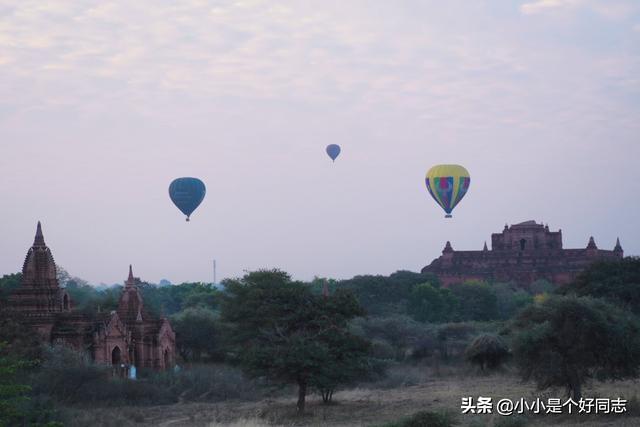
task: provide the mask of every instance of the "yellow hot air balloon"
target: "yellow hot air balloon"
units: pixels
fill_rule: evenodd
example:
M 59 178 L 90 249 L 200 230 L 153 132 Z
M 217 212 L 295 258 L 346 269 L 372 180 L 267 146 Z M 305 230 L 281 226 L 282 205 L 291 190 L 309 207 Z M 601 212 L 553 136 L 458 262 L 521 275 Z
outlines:
M 451 212 L 464 196 L 469 189 L 470 181 L 470 176 L 467 170 L 463 166 L 450 164 L 434 165 L 427 173 L 425 182 L 430 194 L 439 205 L 443 208 L 446 213 L 445 218 L 452 218 Z

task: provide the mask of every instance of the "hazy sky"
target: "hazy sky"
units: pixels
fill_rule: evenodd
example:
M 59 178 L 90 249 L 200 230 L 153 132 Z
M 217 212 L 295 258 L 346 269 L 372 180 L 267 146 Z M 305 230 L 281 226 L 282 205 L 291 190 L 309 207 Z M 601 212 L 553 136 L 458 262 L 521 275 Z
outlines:
M 238 276 L 245 270 L 277 266 L 304 280 L 316 275 L 340 278 L 408 269 L 416 271 L 439 255 L 447 239 L 455 249 L 478 249 L 505 225 L 535 218 L 563 231 L 565 247 L 584 247 L 592 234 L 600 248 L 612 249 L 618 235 L 627 254 L 640 254 L 640 2 L 631 0 L 427 1 L 202 1 L 0 1 L 0 275 L 19 271 L 39 220 L 58 264 L 93 283 L 123 282 L 130 262 L 142 280 L 211 281 L 212 259 L 217 258 L 219 277 Z M 426 170 L 439 162 L 464 164 L 472 175 L 471 189 L 448 221 L 424 188 Z M 207 185 L 207 197 L 188 224 L 168 198 L 169 181 L 180 176 L 199 176 Z M 328 143 L 339 143 L 344 151 L 334 165 L 323 151 Z

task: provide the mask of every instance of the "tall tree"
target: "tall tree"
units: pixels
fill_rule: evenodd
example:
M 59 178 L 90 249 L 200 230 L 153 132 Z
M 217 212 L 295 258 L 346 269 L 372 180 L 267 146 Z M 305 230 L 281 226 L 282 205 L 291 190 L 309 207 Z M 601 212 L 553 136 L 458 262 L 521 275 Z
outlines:
M 525 381 L 532 378 L 540 389 L 556 386 L 566 387 L 569 395 L 577 402 L 581 397 L 582 386 L 589 378 L 618 380 L 637 377 L 640 373 L 640 322 L 632 314 L 606 302 L 588 297 L 562 296 L 552 295 L 540 302 L 526 308 L 515 318 L 510 327 L 515 360 Z
M 594 263 L 577 277 L 575 281 L 561 288 L 557 291 L 562 294 L 575 294 L 579 296 L 589 296 L 606 299 L 615 304 L 622 306 L 640 314 L 640 257 L 628 257 L 621 260 L 613 261 L 605 261 Z
M 277 383 L 293 383 L 298 385 L 297 409 L 300 413 L 304 411 L 306 397 L 309 387 L 322 385 L 332 388 L 337 386 L 338 377 L 326 378 L 329 372 L 335 373 L 365 363 L 368 343 L 350 334 L 346 325 L 350 319 L 363 313 L 354 296 L 347 292 L 337 292 L 327 297 L 314 293 L 309 286 L 291 280 L 288 274 L 279 270 L 262 270 L 249 273 L 239 280 L 224 281 L 225 289 L 221 304 L 221 319 L 229 327 L 228 336 L 233 358 L 248 374 L 257 377 L 264 376 Z

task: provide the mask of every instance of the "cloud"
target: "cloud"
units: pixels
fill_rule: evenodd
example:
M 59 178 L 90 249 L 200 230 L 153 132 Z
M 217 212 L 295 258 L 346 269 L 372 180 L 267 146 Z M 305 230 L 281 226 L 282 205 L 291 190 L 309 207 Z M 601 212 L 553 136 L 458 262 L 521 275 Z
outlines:
M 520 9 L 523 14 L 529 15 L 536 14 L 558 9 L 565 9 L 574 7 L 579 6 L 587 2 L 584 0 L 539 0 L 528 3 L 522 4 Z

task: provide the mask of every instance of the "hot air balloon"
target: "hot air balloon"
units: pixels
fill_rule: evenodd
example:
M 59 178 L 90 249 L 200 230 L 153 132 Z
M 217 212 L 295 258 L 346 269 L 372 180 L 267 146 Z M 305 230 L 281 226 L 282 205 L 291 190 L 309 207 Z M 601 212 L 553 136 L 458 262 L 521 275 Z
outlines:
M 206 188 L 204 184 L 200 179 L 189 177 L 182 177 L 172 181 L 169 187 L 169 194 L 171 199 L 178 209 L 186 215 L 186 221 L 189 221 L 190 216 L 200 204 L 204 198 L 206 192 Z
M 329 156 L 334 162 L 336 158 L 337 158 L 341 151 L 341 149 L 339 145 L 335 144 L 331 144 L 326 147 L 326 151 Z
M 428 170 L 425 181 L 427 188 L 434 199 L 444 210 L 446 214 L 444 218 L 452 218 L 451 212 L 465 195 L 469 188 L 470 184 L 470 176 L 467 170 L 463 166 L 457 165 L 437 165 Z

